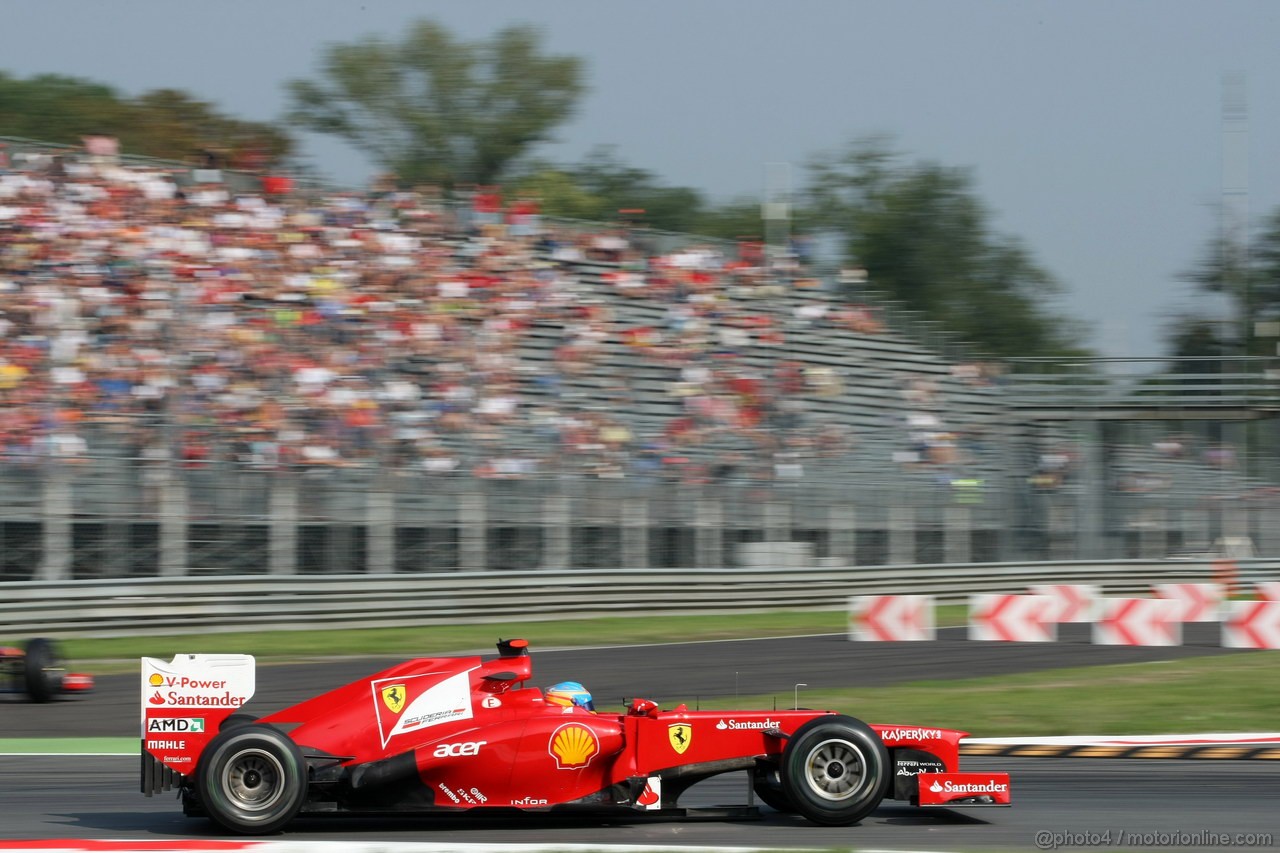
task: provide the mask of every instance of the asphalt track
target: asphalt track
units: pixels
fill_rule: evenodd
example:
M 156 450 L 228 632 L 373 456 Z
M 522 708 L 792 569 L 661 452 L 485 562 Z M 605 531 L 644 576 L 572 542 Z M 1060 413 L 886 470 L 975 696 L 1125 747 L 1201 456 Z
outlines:
M 1278 825 L 1271 794 L 1275 771 L 1268 762 L 1241 762 L 1051 759 L 975 759 L 965 762 L 968 769 L 1008 770 L 1012 776 L 1014 807 L 1005 809 L 923 810 L 888 803 L 856 827 L 822 828 L 763 808 L 760 819 L 751 821 L 672 821 L 619 824 L 530 818 L 516 820 L 486 816 L 463 820 L 387 820 L 313 819 L 296 822 L 286 837 L 291 841 L 342 840 L 510 844 L 527 842 L 803 848 L 863 848 L 913 850 L 1035 849 L 1038 833 L 1071 834 L 1090 843 L 1056 846 L 1149 849 L 1170 846 L 1220 850 L 1224 844 L 1161 844 L 1128 839 L 1124 834 L 1169 833 L 1201 834 L 1277 833 Z M 217 838 L 207 820 L 184 818 L 172 796 L 145 799 L 138 792 L 136 756 L 60 757 L 9 757 L 0 757 L 0 839 L 71 838 L 154 840 Z M 742 801 L 743 776 L 736 774 L 697 785 L 685 795 L 691 806 Z
M 945 850 L 1065 848 L 1144 849 L 1173 846 L 1188 849 L 1222 849 L 1237 833 L 1277 833 L 1280 828 L 1272 802 L 1276 771 L 1272 762 L 967 758 L 965 770 L 1007 770 L 1013 775 L 1013 809 L 921 810 L 889 803 L 855 828 L 823 828 L 765 809 L 755 821 L 643 821 L 621 824 L 539 819 L 386 820 L 314 819 L 299 822 L 289 834 L 290 841 L 343 840 L 467 843 L 557 843 Z M 972 643 L 949 631 L 935 643 L 853 644 L 839 636 L 580 650 L 537 650 L 534 628 L 535 682 L 545 685 L 567 677 L 584 681 L 606 707 L 624 696 L 645 695 L 665 703 L 696 700 L 698 696 L 773 693 L 789 699 L 797 682 L 817 687 L 951 678 L 1086 665 L 1169 659 L 1194 655 L 1236 654 L 1189 634 L 1187 646 L 1168 648 L 1099 647 L 1077 642 L 1046 644 Z M 184 818 L 171 795 L 145 799 L 138 791 L 137 756 L 0 756 L 0 839 L 210 839 L 216 837 L 208 821 Z M 137 675 L 104 677 L 96 694 L 86 699 L 35 707 L 0 697 L 3 736 L 131 735 L 138 730 Z M 384 662 L 365 659 L 260 667 L 254 709 L 263 712 L 375 671 Z M 742 774 L 730 774 L 691 789 L 683 805 L 741 803 L 745 786 Z M 945 698 L 929 714 L 945 717 Z
M 1130 647 L 1089 645 L 1084 625 L 1065 625 L 1057 643 L 1012 643 L 967 641 L 963 629 L 944 629 L 936 642 L 888 643 L 849 642 L 843 635 L 820 635 L 790 638 L 615 647 L 606 647 L 607 637 L 585 639 L 602 644 L 599 648 L 539 649 L 535 624 L 527 627 L 534 660 L 534 684 L 545 686 L 567 679 L 581 681 L 591 690 L 601 710 L 621 710 L 624 699 L 644 697 L 668 706 L 684 701 L 692 707 L 702 698 L 776 694 L 780 707 L 791 704 L 798 683 L 810 689 L 855 686 L 879 686 L 922 680 L 944 680 L 1091 665 L 1147 662 L 1206 655 L 1268 654 L 1219 648 L 1216 625 L 1187 624 L 1182 647 Z M 0 737 L 135 736 L 138 732 L 140 687 L 137 674 L 100 677 L 95 693 L 86 698 L 35 706 L 0 694 Z M 257 692 L 245 711 L 261 715 L 373 673 L 399 660 L 362 658 L 257 667 Z M 176 653 L 210 651 L 194 642 L 190 648 L 157 649 L 153 656 L 169 658 Z M 457 653 L 453 650 L 422 650 L 423 655 Z M 464 651 L 493 655 L 494 649 Z

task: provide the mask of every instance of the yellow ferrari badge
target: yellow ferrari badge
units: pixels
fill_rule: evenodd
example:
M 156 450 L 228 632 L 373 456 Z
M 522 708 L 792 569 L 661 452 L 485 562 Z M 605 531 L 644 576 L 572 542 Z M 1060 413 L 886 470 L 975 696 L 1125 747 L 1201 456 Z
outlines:
M 670 744 L 677 754 L 683 754 L 689 748 L 692 733 L 690 724 L 685 723 L 669 724 L 668 731 L 669 740 Z
M 385 687 L 381 689 L 381 696 L 384 703 L 392 713 L 397 714 L 403 709 L 405 701 L 405 686 L 402 684 L 396 684 Z

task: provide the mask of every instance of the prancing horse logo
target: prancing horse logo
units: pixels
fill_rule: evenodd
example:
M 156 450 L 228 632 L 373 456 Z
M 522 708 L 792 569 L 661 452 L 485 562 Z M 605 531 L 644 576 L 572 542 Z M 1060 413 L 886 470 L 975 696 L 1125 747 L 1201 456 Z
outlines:
M 669 724 L 668 731 L 669 740 L 670 744 L 677 754 L 682 754 L 686 752 L 691 742 L 691 726 L 686 723 Z
M 398 714 L 403 709 L 405 701 L 405 685 L 401 684 L 395 684 L 381 689 L 380 694 L 385 704 L 393 714 Z

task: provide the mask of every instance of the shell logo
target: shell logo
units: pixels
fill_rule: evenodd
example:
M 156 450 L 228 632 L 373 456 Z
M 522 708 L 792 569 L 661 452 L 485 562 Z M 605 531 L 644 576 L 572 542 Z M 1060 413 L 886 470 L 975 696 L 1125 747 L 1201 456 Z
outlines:
M 150 685 L 154 687 L 160 687 L 163 683 L 163 677 L 158 673 L 154 673 L 150 676 L 149 681 Z
M 553 732 L 549 742 L 549 752 L 556 760 L 558 769 L 574 769 L 587 766 L 599 749 L 599 741 L 592 729 L 580 724 L 572 723 L 561 726 Z

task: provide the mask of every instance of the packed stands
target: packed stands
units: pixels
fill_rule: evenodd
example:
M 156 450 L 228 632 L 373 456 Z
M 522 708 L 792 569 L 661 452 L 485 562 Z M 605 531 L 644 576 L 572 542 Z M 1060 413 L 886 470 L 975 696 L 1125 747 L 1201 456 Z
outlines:
M 478 197 L 472 205 L 447 204 L 434 191 L 302 192 L 279 180 L 247 187 L 243 177 L 97 157 L 28 153 L 0 171 L 0 488 L 11 511 L 0 538 L 6 565 L 30 563 L 15 541 L 48 558 L 59 477 L 68 477 L 69 514 L 88 524 L 68 523 L 73 566 L 93 566 L 122 550 L 144 553 L 117 572 L 147 571 L 166 560 L 152 521 L 170 511 L 185 530 L 180 559 L 217 571 L 279 560 L 334 569 L 377 562 L 397 568 L 582 564 L 616 561 L 730 563 L 754 541 L 806 540 L 802 558 L 865 562 L 997 558 L 1023 481 L 1044 493 L 1062 472 L 1035 470 L 1012 449 L 1009 396 L 1001 370 L 988 363 L 945 359 L 888 323 L 879 308 L 787 255 L 769 256 L 692 238 L 658 244 L 643 232 L 544 221 L 532 200 Z M 666 492 L 628 522 L 627 495 L 672 489 L 719 490 L 715 510 Z M 506 484 L 470 534 L 459 520 L 479 484 Z M 544 523 L 552 491 L 577 510 L 554 510 L 572 541 L 556 546 Z M 375 559 L 371 518 L 386 516 L 395 556 Z M 290 499 L 263 477 L 282 472 L 308 478 Z M 689 520 L 719 528 L 715 544 L 689 544 Z M 281 520 L 313 529 L 281 547 Z M 857 506 L 837 532 L 829 519 L 841 503 Z M 627 527 L 650 529 L 647 545 L 627 544 Z M 380 488 L 394 493 L 383 516 L 373 502 Z M 526 555 L 494 560 L 509 545 Z

